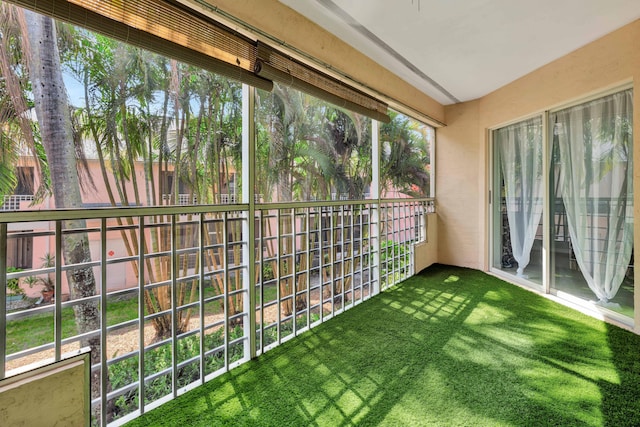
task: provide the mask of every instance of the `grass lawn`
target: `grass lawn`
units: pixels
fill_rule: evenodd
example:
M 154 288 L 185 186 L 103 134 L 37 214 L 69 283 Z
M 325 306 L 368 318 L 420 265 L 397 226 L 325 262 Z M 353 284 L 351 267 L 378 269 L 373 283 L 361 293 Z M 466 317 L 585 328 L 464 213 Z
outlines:
M 640 426 L 640 337 L 577 312 L 478 271 L 440 266 L 434 267 L 294 339 L 127 424 L 131 426 L 344 426 L 348 425 L 431 426 Z
M 54 315 L 52 311 L 49 313 L 39 314 L 22 319 L 14 320 L 7 323 L 7 353 L 9 354 L 48 343 L 54 341 Z M 110 301 L 106 304 L 108 313 L 107 322 L 109 326 L 132 319 L 137 318 L 137 298 L 132 298 L 116 301 Z M 70 307 L 62 309 L 62 338 L 77 335 L 77 331 L 73 309 Z
M 7 327 L 7 353 L 9 354 L 31 348 L 54 341 L 54 313 L 50 312 L 8 322 Z M 119 323 L 138 318 L 137 298 L 132 298 L 115 300 L 111 299 L 107 302 L 107 325 L 111 326 Z M 63 338 L 77 335 L 77 331 L 73 309 L 69 307 L 62 310 L 62 334 Z M 266 301 L 275 300 L 277 291 L 275 286 L 265 287 L 264 296 Z M 206 299 L 215 295 L 214 287 L 206 287 L 205 292 Z M 222 308 L 217 308 L 220 313 Z

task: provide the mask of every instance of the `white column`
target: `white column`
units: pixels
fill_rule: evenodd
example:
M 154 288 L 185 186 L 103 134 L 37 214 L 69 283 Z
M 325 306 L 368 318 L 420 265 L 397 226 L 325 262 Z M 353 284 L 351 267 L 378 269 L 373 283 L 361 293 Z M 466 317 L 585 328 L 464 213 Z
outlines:
M 256 358 L 256 314 L 255 307 L 256 303 L 255 284 L 255 168 L 255 127 L 254 122 L 255 88 L 243 83 L 242 98 L 242 203 L 249 206 L 243 226 L 242 234 L 246 242 L 242 256 L 247 264 L 246 274 L 243 275 L 243 288 L 249 298 L 244 298 L 244 310 L 248 315 L 249 328 L 245 327 L 245 348 L 244 355 L 249 354 L 250 358 Z

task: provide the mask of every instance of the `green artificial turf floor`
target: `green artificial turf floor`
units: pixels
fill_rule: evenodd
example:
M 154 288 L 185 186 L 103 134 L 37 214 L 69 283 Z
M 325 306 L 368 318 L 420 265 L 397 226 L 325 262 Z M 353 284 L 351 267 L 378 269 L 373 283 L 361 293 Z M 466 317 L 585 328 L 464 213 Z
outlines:
M 127 424 L 133 426 L 335 426 L 359 425 L 414 426 L 640 426 L 640 337 L 582 314 L 478 271 L 444 266 L 433 266 L 422 273 L 292 340 Z

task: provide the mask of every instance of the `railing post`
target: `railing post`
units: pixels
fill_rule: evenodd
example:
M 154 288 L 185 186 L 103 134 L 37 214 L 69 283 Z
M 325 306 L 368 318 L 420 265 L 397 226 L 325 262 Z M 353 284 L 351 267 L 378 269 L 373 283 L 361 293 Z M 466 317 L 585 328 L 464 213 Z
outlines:
M 203 212 L 199 215 L 198 228 L 198 243 L 199 249 L 198 253 L 199 275 L 199 324 L 200 332 L 199 336 L 200 348 L 200 358 L 199 362 L 200 372 L 200 380 L 202 385 L 204 385 L 206 376 L 205 361 L 205 324 L 206 326 L 205 317 L 206 313 L 205 308 L 205 264 L 206 260 L 205 255 L 205 248 L 207 240 L 205 237 L 205 233 L 207 232 L 205 218 L 206 214 Z
M 380 135 L 379 122 L 372 119 L 372 174 L 371 191 L 372 205 L 370 221 L 371 227 L 371 232 L 370 241 L 373 237 L 375 246 L 370 262 L 373 267 L 371 270 L 373 276 L 369 279 L 373 284 L 373 288 L 370 292 L 372 297 L 380 292 L 381 270 L 381 242 L 380 211 L 381 207 L 380 194 L 380 147 L 379 140 Z
M 108 387 L 107 346 L 107 252 L 107 219 L 102 217 L 100 228 L 100 321 L 100 364 L 101 368 L 100 377 L 101 384 L 100 397 L 100 411 L 101 425 L 107 425 L 107 391 Z M 143 405 L 144 398 L 139 400 Z
M 62 256 L 62 220 L 56 220 L 55 225 L 55 278 L 54 305 L 55 309 L 54 314 L 54 332 L 55 354 L 55 361 L 59 361 L 61 358 L 62 323 L 61 295 L 62 293 Z
M 222 215 L 222 245 L 223 251 L 222 255 L 223 275 L 224 316 L 224 367 L 227 372 L 229 369 L 229 358 L 230 326 L 229 311 L 230 309 L 229 304 L 230 300 L 229 295 L 229 257 L 228 250 L 229 252 L 228 223 L 228 211 L 224 211 Z
M 345 206 L 341 204 L 340 209 L 340 227 L 339 231 L 340 263 L 340 282 L 341 284 L 340 289 L 340 293 L 339 297 L 341 302 L 341 310 L 343 311 L 346 309 L 345 305 L 345 289 L 346 285 L 345 274 L 345 236 L 344 238 L 345 230 L 345 225 L 346 219 L 348 214 L 345 214 Z
M 337 255 L 335 248 L 336 243 L 335 240 L 335 232 L 336 226 L 334 218 L 335 218 L 336 207 L 332 205 L 329 209 L 330 209 L 330 240 L 329 251 L 330 281 L 331 309 L 331 316 L 335 315 L 335 283 L 336 279 L 335 274 L 335 266 Z
M 306 245 L 307 272 L 306 277 L 306 298 L 307 306 L 306 310 L 307 314 L 307 320 L 306 325 L 308 329 L 311 324 L 311 275 L 313 261 L 311 257 L 312 252 L 311 249 L 311 238 L 310 229 L 311 223 L 310 218 L 311 212 L 311 208 L 307 207 L 304 209 L 305 213 L 306 227 L 306 231 L 305 236 L 307 244 Z M 319 281 L 321 281 L 321 272 Z
M 7 326 L 6 313 L 7 315 L 6 299 L 7 281 L 6 277 L 7 271 L 7 264 L 6 260 L 7 250 L 7 223 L 1 223 L 0 226 L 0 320 L 1 324 L 0 331 L 0 379 L 5 378 L 6 350 Z
M 259 287 L 260 291 L 260 352 L 262 355 L 264 348 L 264 302 L 263 271 L 262 267 L 263 267 L 264 250 L 263 248 L 265 236 L 265 230 L 263 217 L 264 211 L 260 210 L 258 213 L 259 225 L 259 242 L 257 243 L 258 253 L 257 257 L 259 261 L 260 269 L 258 273 L 260 277 L 260 285 Z M 254 312 L 254 321 L 253 326 L 257 331 L 257 320 Z M 254 291 L 254 298 L 257 298 Z
M 281 280 L 282 275 L 281 262 L 282 242 L 281 219 L 281 209 L 278 207 L 276 217 L 276 237 L 277 235 L 276 244 L 276 270 L 275 272 L 276 282 L 277 317 L 277 323 L 276 327 L 277 333 L 277 340 L 278 345 L 281 344 L 281 320 L 282 308 Z
M 297 315 L 296 302 L 297 290 L 296 271 L 297 273 L 296 258 L 298 249 L 296 239 L 297 228 L 296 227 L 296 211 L 294 207 L 290 209 L 290 220 L 291 244 L 290 253 L 291 251 L 290 266 L 287 270 L 287 274 L 292 274 L 291 282 L 292 304 L 292 334 L 293 336 L 297 335 L 297 328 L 296 319 Z
M 178 325 L 177 318 L 178 314 L 177 307 L 178 303 L 177 290 L 178 285 L 177 282 L 178 267 L 177 252 L 177 214 L 171 214 L 170 229 L 170 258 L 170 266 L 171 276 L 170 280 L 171 294 L 171 337 L 172 359 L 172 392 L 173 398 L 178 397 L 178 380 L 177 376 L 178 372 L 178 344 L 177 340 L 178 330 Z
M 145 308 L 144 304 L 145 292 L 145 254 L 146 250 L 145 227 L 145 216 L 138 216 L 138 269 L 139 273 L 138 280 L 138 347 L 139 354 L 138 365 L 139 393 L 139 409 L 141 414 L 145 414 L 145 338 L 144 334 L 145 326 Z

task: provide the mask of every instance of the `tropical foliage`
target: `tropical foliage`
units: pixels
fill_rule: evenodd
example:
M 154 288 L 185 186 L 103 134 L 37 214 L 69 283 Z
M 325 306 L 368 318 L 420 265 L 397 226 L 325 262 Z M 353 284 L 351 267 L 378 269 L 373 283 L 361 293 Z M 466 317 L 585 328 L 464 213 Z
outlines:
M 431 180 L 430 173 L 430 144 L 433 136 L 431 128 L 395 112 L 390 111 L 392 121 L 381 126 L 381 171 L 380 176 L 382 192 L 386 193 L 393 189 L 398 190 L 402 193 L 417 197 L 426 197 L 431 196 L 430 191 Z

